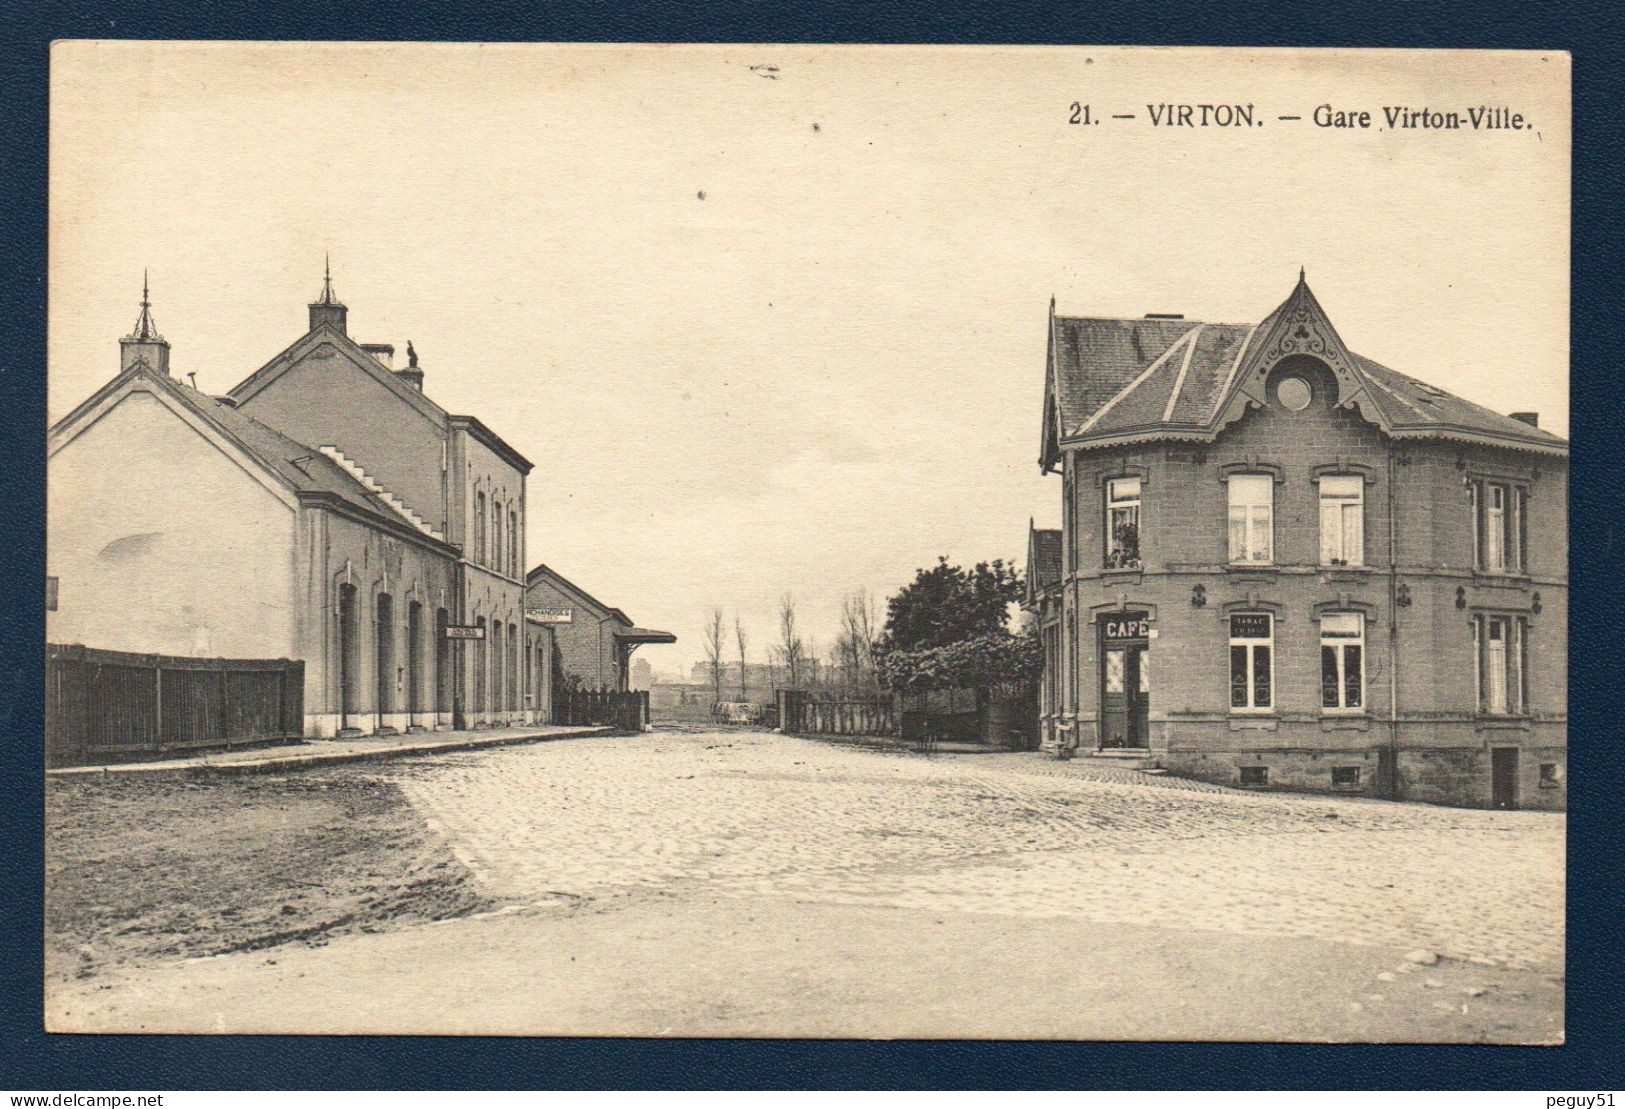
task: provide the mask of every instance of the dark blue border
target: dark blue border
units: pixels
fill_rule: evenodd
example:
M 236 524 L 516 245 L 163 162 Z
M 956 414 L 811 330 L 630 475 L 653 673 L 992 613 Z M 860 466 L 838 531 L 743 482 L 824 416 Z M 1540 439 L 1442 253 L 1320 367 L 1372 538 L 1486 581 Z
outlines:
M 6 421 L 4 481 L 12 536 L 4 551 L 12 589 L 0 609 L 8 730 L 0 802 L 7 858 L 0 921 L 8 941 L 0 982 L 0 1088 L 39 1090 L 237 1088 L 1475 1088 L 1571 1091 L 1617 1088 L 1623 993 L 1619 950 L 1622 762 L 1619 569 L 1625 560 L 1621 429 L 1625 424 L 1625 344 L 1621 344 L 1621 43 L 1625 26 L 1613 5 L 1484 2 L 1455 9 L 1390 2 L 1249 4 L 1227 11 L 1197 1 L 1152 6 L 1113 0 L 1078 7 L 1041 3 L 879 5 L 838 0 L 744 4 L 510 2 L 404 5 L 395 0 L 353 0 L 341 5 L 235 0 L 198 5 L 173 1 L 160 5 L 83 2 L 10 6 L 0 46 L 5 185 L 0 214 L 5 279 L 0 288 L 0 413 Z M 539 1041 L 498 1039 L 47 1037 L 40 1031 L 42 593 L 47 53 L 52 38 L 120 38 L 1070 43 L 1526 48 L 1573 50 L 1575 57 L 1573 536 L 1569 1044 L 1561 1049 L 1306 1046 L 837 1043 L 718 1041 Z

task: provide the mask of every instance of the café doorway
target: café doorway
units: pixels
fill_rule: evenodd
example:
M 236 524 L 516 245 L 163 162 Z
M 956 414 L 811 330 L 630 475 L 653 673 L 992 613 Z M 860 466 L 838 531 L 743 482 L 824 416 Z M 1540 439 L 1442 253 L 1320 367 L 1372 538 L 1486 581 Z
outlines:
M 1101 721 L 1100 744 L 1102 749 L 1146 749 L 1149 745 L 1149 697 L 1151 686 L 1149 621 L 1145 612 L 1121 612 L 1102 615 L 1099 620 Z

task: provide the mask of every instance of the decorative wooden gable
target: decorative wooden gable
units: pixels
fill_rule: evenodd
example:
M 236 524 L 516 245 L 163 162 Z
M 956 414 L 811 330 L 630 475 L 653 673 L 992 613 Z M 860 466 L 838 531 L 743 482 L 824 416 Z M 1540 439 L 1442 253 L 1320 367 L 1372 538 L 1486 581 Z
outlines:
M 1266 385 L 1271 372 L 1281 361 L 1296 355 L 1309 355 L 1330 369 L 1337 386 L 1336 406 L 1357 411 L 1363 418 L 1388 433 L 1392 423 L 1377 402 L 1370 385 L 1309 287 L 1301 270 L 1298 284 L 1285 302 L 1263 322 L 1219 406 L 1213 430 L 1217 432 L 1241 417 L 1249 409 L 1266 405 Z

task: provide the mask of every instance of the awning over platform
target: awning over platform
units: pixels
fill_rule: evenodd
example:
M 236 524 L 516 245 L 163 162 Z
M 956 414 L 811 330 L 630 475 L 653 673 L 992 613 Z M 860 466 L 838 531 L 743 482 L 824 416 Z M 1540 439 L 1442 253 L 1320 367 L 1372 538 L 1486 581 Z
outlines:
M 621 642 L 633 644 L 676 643 L 676 638 L 675 634 L 665 631 L 635 627 L 615 628 L 614 635 Z

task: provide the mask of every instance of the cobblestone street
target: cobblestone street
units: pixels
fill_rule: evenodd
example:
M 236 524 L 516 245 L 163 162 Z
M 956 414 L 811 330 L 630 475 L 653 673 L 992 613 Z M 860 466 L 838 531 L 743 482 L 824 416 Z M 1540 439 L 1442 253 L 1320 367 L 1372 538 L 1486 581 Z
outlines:
M 1563 947 L 1564 817 L 1247 792 L 1051 760 L 1039 755 L 941 755 L 930 758 L 758 733 L 701 734 L 666 733 L 523 748 L 389 769 L 404 776 L 406 793 L 497 897 L 521 901 L 690 888 L 732 897 L 790 896 L 803 900 L 1067 919 L 1102 925 L 1162 924 L 1259 936 L 1290 936 L 1412 948 L 1517 966 L 1560 966 Z
M 201 958 L 138 963 L 53 987 L 48 1014 L 53 1030 L 1168 1039 L 1554 1043 L 1563 1041 L 1564 815 L 1466 810 L 1330 797 L 1252 793 L 1034 754 L 918 754 L 743 731 L 659 731 L 310 770 L 243 795 L 245 805 L 282 805 L 290 797 L 390 796 L 427 838 L 417 855 L 446 859 L 434 885 L 478 908 L 425 924 L 376 913 L 359 929 Z M 408 873 L 382 888 L 412 890 L 420 875 Z

